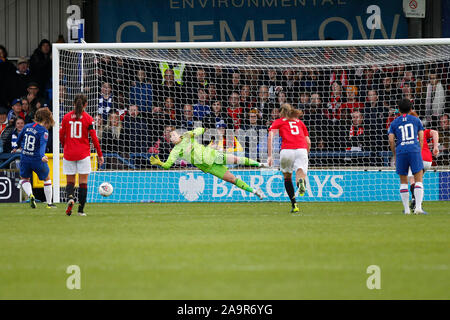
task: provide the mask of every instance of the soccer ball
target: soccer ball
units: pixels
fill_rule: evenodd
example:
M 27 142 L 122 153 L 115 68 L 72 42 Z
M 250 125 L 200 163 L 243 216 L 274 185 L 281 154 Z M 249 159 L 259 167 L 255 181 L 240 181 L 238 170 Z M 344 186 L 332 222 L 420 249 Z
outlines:
M 113 191 L 113 187 L 110 183 L 106 182 L 103 182 L 99 187 L 99 192 L 101 196 L 106 197 L 110 196 L 111 195 Z

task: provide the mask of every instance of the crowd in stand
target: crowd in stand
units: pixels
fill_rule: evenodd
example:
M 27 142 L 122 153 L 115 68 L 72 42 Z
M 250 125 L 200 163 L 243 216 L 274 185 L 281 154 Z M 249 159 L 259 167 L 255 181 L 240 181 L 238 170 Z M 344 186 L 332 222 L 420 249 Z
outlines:
M 450 135 L 449 120 L 450 66 L 448 61 L 409 65 L 357 66 L 329 68 L 296 67 L 284 68 L 266 67 L 262 68 L 232 67 L 149 61 L 99 55 L 95 57 L 97 87 L 85 87 L 85 93 L 99 94 L 95 103 L 96 129 L 104 152 L 127 159 L 141 157 L 141 165 L 146 167 L 145 154 L 158 154 L 163 161 L 171 150 L 167 135 L 171 129 L 190 130 L 199 125 L 209 129 L 234 130 L 231 151 L 238 151 L 240 145 L 249 145 L 248 141 L 240 141 L 242 137 L 239 132 L 251 130 L 264 132 L 279 115 L 278 111 L 282 104 L 289 103 L 302 111 L 302 118 L 310 133 L 313 152 L 371 152 L 360 165 L 382 165 L 382 156 L 378 159 L 371 155 L 389 150 L 387 142 L 387 129 L 398 114 L 396 103 L 401 99 L 410 99 L 425 127 L 439 130 L 441 154 L 435 163 L 449 166 Z M 11 123 L 11 119 L 23 119 L 25 123 L 31 121 L 33 112 L 39 107 L 51 106 L 51 61 L 51 48 L 48 41 L 43 40 L 29 61 L 20 58 L 16 67 L 7 61 L 6 48 L 0 47 L 2 82 L 1 110 L 7 110 L 7 119 L 0 121 L 10 127 L 11 139 L 6 144 L 13 143 L 13 137 L 23 125 L 22 121 Z M 71 92 L 76 91 L 67 80 L 64 69 L 60 70 L 60 103 L 68 108 L 71 104 Z M 311 158 L 312 164 L 335 165 L 339 163 L 329 156 L 322 161 Z M 229 141 L 208 141 L 217 146 L 225 148 L 231 146 Z M 106 163 L 112 168 L 116 168 L 124 162 Z M 206 60 L 209 53 L 203 49 Z

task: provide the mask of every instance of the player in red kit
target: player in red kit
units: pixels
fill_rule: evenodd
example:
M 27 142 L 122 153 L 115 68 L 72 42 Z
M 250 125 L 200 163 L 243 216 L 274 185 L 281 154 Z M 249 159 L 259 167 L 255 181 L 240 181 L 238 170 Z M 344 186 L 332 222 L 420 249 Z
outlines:
M 424 129 L 423 147 L 421 152 L 423 163 L 424 168 L 422 173 L 425 174 L 426 170 L 431 169 L 433 159 L 433 155 L 436 157 L 439 153 L 438 145 L 439 137 L 438 131 L 430 129 Z M 412 200 L 410 204 L 410 209 L 413 210 L 415 209 L 415 194 L 414 196 L 415 183 L 414 176 L 409 168 L 408 176 L 410 181 L 410 190 L 412 194 Z M 433 143 L 433 150 L 431 153 L 428 142 L 431 139 Z M 414 111 L 412 111 L 408 114 L 418 117 L 418 114 Z
M 310 150 L 311 143 L 307 129 L 304 123 L 299 119 L 300 111 L 293 108 L 288 104 L 282 104 L 280 112 L 281 118 L 274 121 L 269 129 L 268 148 L 268 165 L 272 166 L 273 162 L 272 155 L 272 142 L 274 134 L 274 130 L 279 130 L 279 134 L 282 138 L 282 142 L 280 154 L 280 168 L 283 173 L 285 188 L 291 201 L 293 214 L 300 211 L 296 202 L 294 187 L 292 183 L 292 172 L 296 171 L 296 182 L 300 196 L 303 196 L 306 189 L 305 184 L 305 180 L 308 168 L 308 154 Z
M 60 132 L 60 140 L 64 149 L 63 164 L 63 172 L 67 178 L 66 192 L 68 200 L 66 214 L 70 217 L 75 201 L 74 197 L 75 177 L 78 172 L 79 178 L 79 199 L 78 215 L 85 216 L 84 209 L 87 196 L 87 187 L 88 177 L 91 171 L 90 154 L 90 145 L 89 136 L 90 136 L 98 155 L 98 161 L 100 166 L 103 164 L 104 160 L 98 139 L 93 125 L 94 121 L 92 117 L 84 111 L 87 106 L 87 97 L 83 95 L 76 95 L 74 102 L 74 110 L 66 114 L 62 121 Z

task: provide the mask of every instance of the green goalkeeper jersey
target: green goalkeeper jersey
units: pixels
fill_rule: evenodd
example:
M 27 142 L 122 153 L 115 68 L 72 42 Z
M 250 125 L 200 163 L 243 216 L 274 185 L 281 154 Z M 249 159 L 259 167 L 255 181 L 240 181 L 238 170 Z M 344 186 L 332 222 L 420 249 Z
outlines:
M 182 138 L 181 142 L 176 145 L 172 150 L 166 162 L 162 164 L 163 169 L 168 169 L 174 164 L 177 159 L 183 159 L 192 164 L 198 168 L 203 171 L 207 171 L 216 161 L 220 156 L 224 157 L 222 153 L 210 147 L 206 147 L 196 141 L 195 136 L 201 135 L 205 132 L 204 128 L 199 127 L 191 131 L 185 133 Z

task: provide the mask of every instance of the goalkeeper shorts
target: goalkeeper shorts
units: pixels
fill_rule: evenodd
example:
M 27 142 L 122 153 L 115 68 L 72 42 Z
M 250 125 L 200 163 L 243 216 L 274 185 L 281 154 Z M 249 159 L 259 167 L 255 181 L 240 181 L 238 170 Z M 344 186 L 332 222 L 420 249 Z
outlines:
M 216 164 L 212 164 L 210 167 L 202 169 L 203 172 L 212 174 L 213 175 L 221 179 L 223 179 L 225 174 L 228 170 L 228 167 L 224 165 Z

